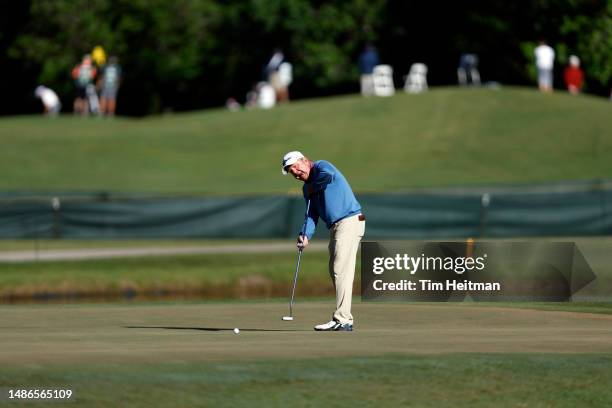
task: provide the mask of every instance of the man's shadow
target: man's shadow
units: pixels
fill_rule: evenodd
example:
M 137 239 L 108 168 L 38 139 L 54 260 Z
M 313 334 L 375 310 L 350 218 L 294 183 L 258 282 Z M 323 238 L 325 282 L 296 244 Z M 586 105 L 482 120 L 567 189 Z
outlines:
M 177 330 L 186 330 L 209 331 L 213 332 L 228 331 L 233 332 L 234 328 L 203 327 L 192 327 L 170 326 L 122 326 L 122 328 L 133 329 L 154 329 Z M 239 330 L 242 332 L 292 332 L 309 331 L 313 330 L 297 329 L 270 329 L 248 328 L 240 328 Z

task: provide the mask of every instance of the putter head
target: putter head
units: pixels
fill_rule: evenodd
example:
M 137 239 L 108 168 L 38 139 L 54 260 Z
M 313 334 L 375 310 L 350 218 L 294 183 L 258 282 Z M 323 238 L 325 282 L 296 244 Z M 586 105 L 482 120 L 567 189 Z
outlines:
M 291 316 L 285 316 L 281 318 L 283 319 L 281 320 L 286 321 L 293 321 L 293 317 Z

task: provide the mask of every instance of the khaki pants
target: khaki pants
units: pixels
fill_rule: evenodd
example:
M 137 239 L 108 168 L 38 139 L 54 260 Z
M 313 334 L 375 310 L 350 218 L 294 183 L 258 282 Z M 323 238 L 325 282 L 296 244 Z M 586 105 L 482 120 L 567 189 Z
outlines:
M 330 275 L 336 291 L 336 310 L 333 315 L 333 319 L 343 324 L 348 323 L 353 324 L 353 317 L 351 313 L 352 293 L 356 262 L 356 257 L 360 241 L 364 234 L 365 230 L 365 221 L 359 221 L 359 215 L 355 215 L 344 219 L 336 223 L 331 227 L 330 231 L 329 254 L 330 252 L 329 269 Z

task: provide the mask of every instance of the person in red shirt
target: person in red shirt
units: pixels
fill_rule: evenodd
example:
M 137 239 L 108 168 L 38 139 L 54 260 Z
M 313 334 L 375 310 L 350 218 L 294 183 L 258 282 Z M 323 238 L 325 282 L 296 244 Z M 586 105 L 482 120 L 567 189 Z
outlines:
M 583 86 L 584 77 L 584 73 L 580 66 L 580 61 L 578 57 L 572 54 L 569 59 L 569 66 L 567 66 L 564 72 L 564 80 L 569 93 L 574 95 L 579 94 Z
M 87 53 L 83 58 L 81 63 L 73 68 L 72 72 L 72 76 L 75 82 L 77 92 L 74 104 L 74 113 L 85 115 L 89 114 L 90 107 L 88 99 L 87 90 L 88 86 L 92 85 L 97 72 L 95 66 L 93 65 L 91 56 Z

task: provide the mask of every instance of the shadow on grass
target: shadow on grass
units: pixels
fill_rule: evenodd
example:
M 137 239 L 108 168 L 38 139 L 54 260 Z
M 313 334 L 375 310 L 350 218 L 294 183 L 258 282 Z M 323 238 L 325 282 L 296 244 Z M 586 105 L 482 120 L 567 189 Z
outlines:
M 135 329 L 155 329 L 178 330 L 188 330 L 211 331 L 215 332 L 218 331 L 228 331 L 232 332 L 235 328 L 221 328 L 199 327 L 189 327 L 167 326 L 122 326 L 122 328 Z M 269 329 L 247 328 L 241 328 L 240 331 L 243 332 L 290 332 L 309 331 L 313 330 L 297 329 Z

